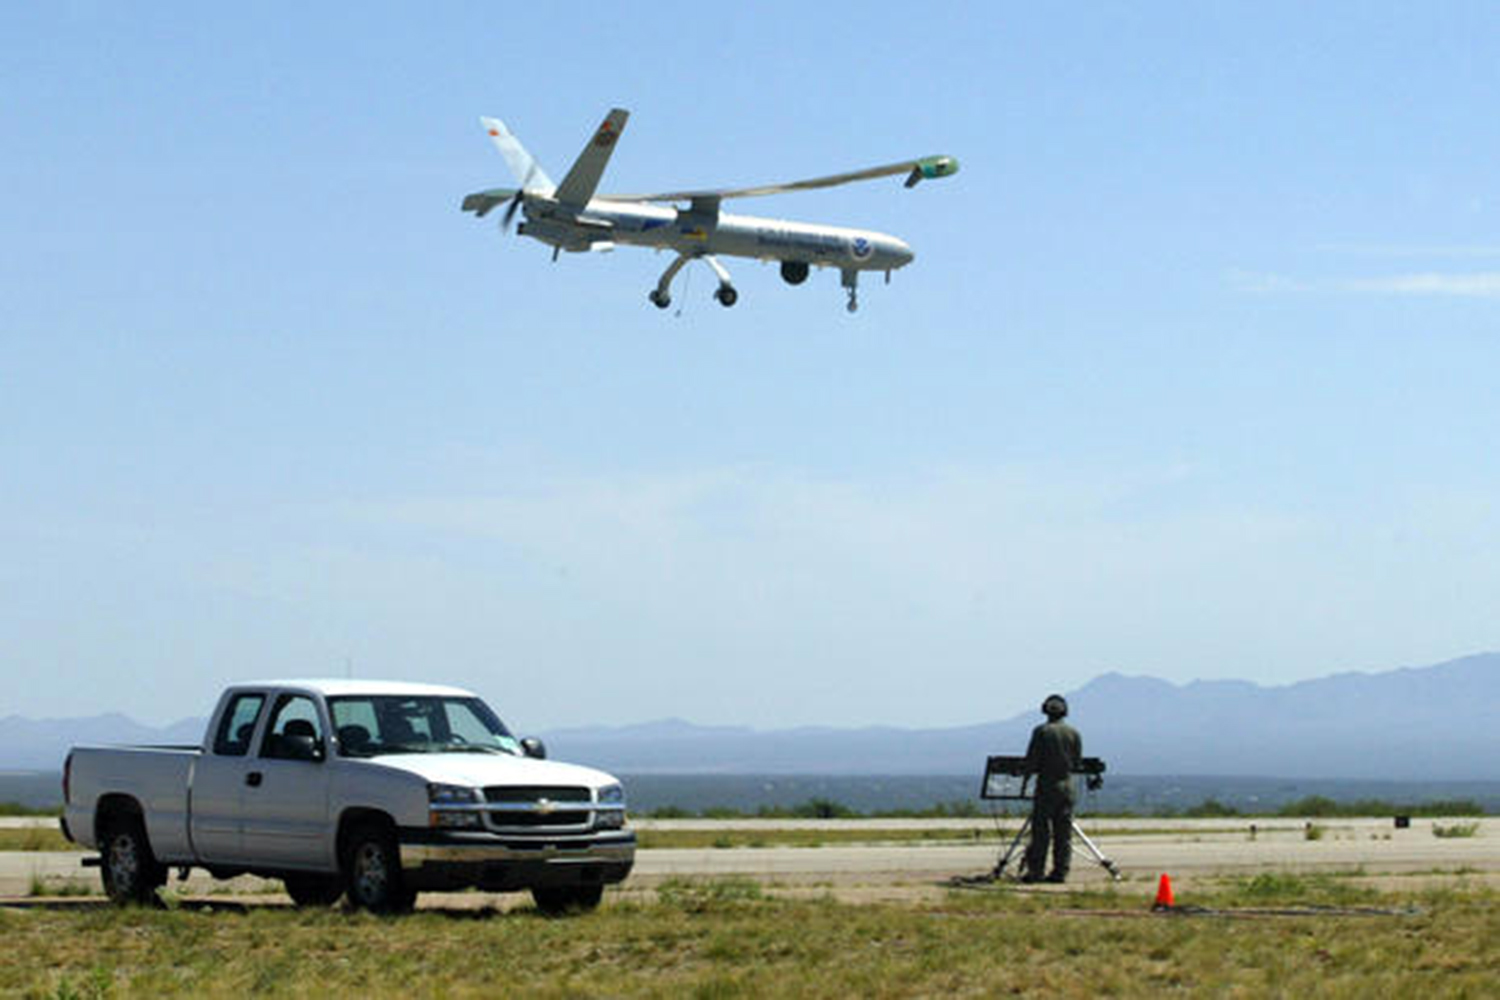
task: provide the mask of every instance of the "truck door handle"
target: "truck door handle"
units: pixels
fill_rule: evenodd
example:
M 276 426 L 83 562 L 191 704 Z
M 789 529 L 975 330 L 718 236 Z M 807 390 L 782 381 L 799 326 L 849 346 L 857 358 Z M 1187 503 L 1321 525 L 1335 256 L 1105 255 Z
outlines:
M 258 787 L 262 784 L 263 776 L 262 772 L 251 772 L 246 775 L 245 784 L 251 787 Z

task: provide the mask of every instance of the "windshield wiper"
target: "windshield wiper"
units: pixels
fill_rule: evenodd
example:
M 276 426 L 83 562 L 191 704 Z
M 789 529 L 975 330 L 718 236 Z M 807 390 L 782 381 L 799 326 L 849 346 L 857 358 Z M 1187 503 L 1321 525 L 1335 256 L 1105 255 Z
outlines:
M 371 748 L 372 755 L 379 755 L 413 753 L 429 753 L 438 752 L 441 748 L 433 744 L 425 743 L 383 743 Z

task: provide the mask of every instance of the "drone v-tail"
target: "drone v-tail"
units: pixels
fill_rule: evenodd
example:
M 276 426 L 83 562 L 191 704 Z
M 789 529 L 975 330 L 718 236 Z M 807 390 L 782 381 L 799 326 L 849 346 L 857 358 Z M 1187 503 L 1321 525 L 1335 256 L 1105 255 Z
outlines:
M 858 309 L 857 280 L 862 271 L 884 272 L 888 283 L 891 272 L 910 263 L 915 255 L 907 244 L 894 236 L 874 231 L 730 214 L 720 210 L 723 200 L 829 187 L 888 176 L 904 175 L 908 189 L 922 180 L 950 176 L 960 169 L 956 158 L 938 155 L 801 181 L 732 189 L 688 190 L 639 195 L 602 195 L 596 193 L 604 171 L 628 119 L 629 111 L 616 108 L 608 113 L 560 184 L 555 184 L 500 120 L 480 118 L 520 187 L 490 189 L 465 196 L 461 208 L 482 217 L 503 204 L 501 228 L 507 230 L 519 211 L 524 217 L 516 231 L 553 247 L 554 261 L 560 252 L 609 251 L 617 245 L 644 246 L 677 254 L 647 298 L 662 310 L 670 306 L 672 281 L 689 262 L 703 260 L 719 279 L 713 297 L 725 307 L 734 306 L 739 296 L 719 256 L 732 256 L 779 262 L 781 278 L 793 286 L 806 281 L 813 267 L 839 269 L 850 313 Z

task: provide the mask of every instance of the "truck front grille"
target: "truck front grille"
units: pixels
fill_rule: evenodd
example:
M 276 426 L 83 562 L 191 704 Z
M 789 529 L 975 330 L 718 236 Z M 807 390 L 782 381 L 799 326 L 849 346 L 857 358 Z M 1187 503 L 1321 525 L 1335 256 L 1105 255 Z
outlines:
M 592 796 L 589 788 L 578 786 L 488 786 L 484 790 L 490 826 L 498 828 L 563 828 L 585 826 L 590 822 Z
M 523 803 L 536 803 L 544 799 L 556 803 L 588 803 L 592 800 L 589 788 L 580 786 L 489 786 L 484 789 L 486 801 L 492 803 L 518 804 Z

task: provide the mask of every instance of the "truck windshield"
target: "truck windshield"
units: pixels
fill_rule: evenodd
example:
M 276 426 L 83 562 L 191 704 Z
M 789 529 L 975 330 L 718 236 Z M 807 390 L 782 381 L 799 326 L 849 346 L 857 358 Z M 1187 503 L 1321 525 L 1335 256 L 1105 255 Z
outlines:
M 520 745 L 500 720 L 479 698 L 424 696 L 349 696 L 329 698 L 328 703 L 341 757 L 370 757 L 386 754 L 409 753 L 477 752 L 522 755 Z

